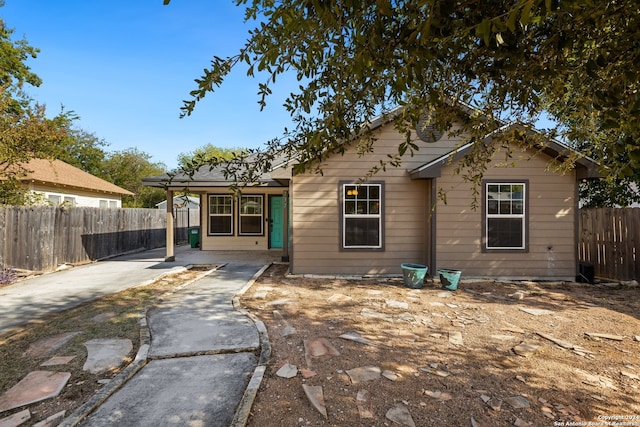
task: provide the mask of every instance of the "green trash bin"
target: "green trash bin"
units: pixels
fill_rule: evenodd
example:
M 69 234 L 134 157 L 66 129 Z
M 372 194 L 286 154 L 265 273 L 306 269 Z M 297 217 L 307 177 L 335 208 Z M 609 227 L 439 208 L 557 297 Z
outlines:
M 193 228 L 189 228 L 189 240 L 191 248 L 198 248 L 200 244 L 200 227 L 191 227 Z

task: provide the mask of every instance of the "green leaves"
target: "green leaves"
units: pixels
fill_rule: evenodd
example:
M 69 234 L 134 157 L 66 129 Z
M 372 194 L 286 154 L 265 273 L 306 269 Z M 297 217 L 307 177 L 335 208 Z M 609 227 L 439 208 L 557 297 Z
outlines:
M 361 124 L 402 104 L 407 112 L 393 118 L 396 128 L 405 135 L 413 128 L 425 110 L 433 112 L 438 121 L 438 130 L 444 133 L 456 122 L 463 123 L 456 133 L 476 142 L 501 124 L 497 119 L 533 123 L 545 108 L 559 124 L 567 141 L 580 140 L 611 174 L 635 169 L 639 141 L 640 101 L 638 81 L 640 11 L 635 0 L 618 0 L 604 3 L 579 0 L 520 0 L 514 1 L 488 0 L 474 3 L 437 1 L 379 0 L 372 2 L 289 0 L 283 3 L 270 0 L 237 0 L 237 4 L 246 6 L 246 19 L 262 18 L 235 56 L 213 59 L 210 66 L 196 82 L 197 86 L 183 106 L 183 114 L 188 115 L 203 97 L 216 89 L 240 62 L 248 66 L 247 74 L 258 78 L 258 103 L 264 108 L 277 78 L 292 71 L 300 81 L 299 89 L 290 94 L 284 104 L 296 126 L 270 149 L 296 151 L 305 165 L 311 165 L 329 153 L 341 153 L 348 138 L 364 139 L 366 148 L 369 136 L 362 134 Z M 472 105 L 482 114 L 460 117 L 450 107 L 460 100 Z M 409 139 L 397 147 L 399 156 L 407 156 L 421 147 Z M 470 163 L 468 167 L 482 172 L 481 168 Z M 632 141 L 618 146 L 617 139 Z M 468 173 L 470 180 L 477 180 L 477 174 Z

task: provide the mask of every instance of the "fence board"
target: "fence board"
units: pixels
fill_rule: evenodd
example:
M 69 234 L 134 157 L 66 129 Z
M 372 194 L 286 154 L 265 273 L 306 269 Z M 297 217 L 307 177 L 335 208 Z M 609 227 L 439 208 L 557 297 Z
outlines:
M 581 261 L 593 264 L 595 276 L 617 280 L 640 280 L 640 261 L 639 257 L 640 247 L 640 208 L 599 208 L 597 209 L 584 209 L 580 210 L 579 237 L 579 257 Z
M 35 271 L 47 271 L 65 263 L 76 264 L 87 262 L 139 249 L 148 249 L 165 246 L 166 211 L 156 209 L 55 208 L 51 207 L 11 207 L 0 207 L 0 268 L 10 267 Z M 199 210 L 190 209 L 187 215 L 176 219 L 176 229 L 181 231 L 183 240 L 177 239 L 177 244 L 188 240 L 188 227 L 199 225 Z

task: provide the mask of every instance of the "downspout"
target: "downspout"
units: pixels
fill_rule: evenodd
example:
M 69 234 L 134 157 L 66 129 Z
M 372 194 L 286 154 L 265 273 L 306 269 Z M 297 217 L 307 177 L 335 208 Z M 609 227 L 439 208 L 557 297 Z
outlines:
M 173 197 L 174 193 L 173 190 L 167 189 L 166 222 L 166 252 L 165 261 L 170 262 L 175 261 L 174 248 L 174 228 L 175 220 L 174 222 L 173 203 Z

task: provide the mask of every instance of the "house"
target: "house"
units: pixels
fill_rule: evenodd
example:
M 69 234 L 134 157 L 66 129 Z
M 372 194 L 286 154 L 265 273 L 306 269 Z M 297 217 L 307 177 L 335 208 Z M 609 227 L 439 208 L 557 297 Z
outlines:
M 28 172 L 26 176 L 21 178 L 22 183 L 33 193 L 43 198 L 54 206 L 85 207 L 116 208 L 122 208 L 121 196 L 126 195 L 133 195 L 133 193 L 116 185 L 81 170 L 61 160 L 39 159 L 33 159 L 23 165 Z
M 173 197 L 173 204 L 174 208 L 183 209 L 200 209 L 200 197 L 178 195 Z M 166 210 L 167 206 L 167 200 L 163 200 L 165 201 L 160 202 L 155 205 L 157 209 Z
M 291 164 L 274 162 L 274 167 L 238 196 L 229 190 L 230 182 L 219 169 L 201 168 L 191 178 L 178 176 L 169 184 L 168 193 L 186 188 L 203 196 L 201 244 L 202 250 L 282 250 L 283 259 L 289 259 L 291 274 L 338 275 L 400 275 L 402 262 L 426 264 L 432 273 L 441 268 L 462 270 L 464 277 L 485 277 L 517 279 L 574 280 L 578 270 L 577 243 L 578 200 L 577 183 L 582 179 L 597 177 L 597 164 L 588 158 L 578 158 L 575 168 L 563 174 L 547 168 L 549 160 L 571 152 L 570 148 L 551 140 L 542 149 L 524 148 L 512 143 L 514 152 L 508 165 L 504 165 L 504 153 L 495 155 L 483 177 L 478 194 L 478 209 L 472 209 L 473 187 L 454 171 L 462 156 L 473 147 L 462 144 L 464 138 L 439 135 L 432 140 L 416 133 L 412 137 L 421 150 L 403 157 L 402 167 L 388 167 L 360 185 L 372 165 L 397 153 L 397 146 L 405 139 L 390 123 L 376 120 L 371 125 L 377 133 L 374 152 L 363 156 L 347 145 L 344 155 L 332 155 L 321 163 L 322 174 L 312 172 L 292 174 Z M 159 186 L 166 177 L 145 178 L 146 185 Z M 487 136 L 484 142 L 491 145 L 495 134 Z M 519 124 L 513 124 L 498 131 L 507 132 Z M 167 258 L 173 257 L 172 248 L 168 248 Z

